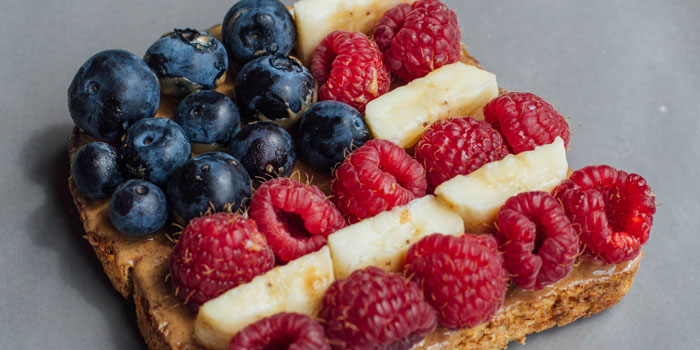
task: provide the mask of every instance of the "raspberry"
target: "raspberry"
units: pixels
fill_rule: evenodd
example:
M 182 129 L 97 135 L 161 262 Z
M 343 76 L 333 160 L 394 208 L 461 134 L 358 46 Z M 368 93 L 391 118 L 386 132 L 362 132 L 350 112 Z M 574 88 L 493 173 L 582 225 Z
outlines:
M 332 202 L 328 200 L 323 192 L 315 186 L 303 184 L 288 178 L 278 178 L 263 183 L 253 195 L 248 213 L 249 217 L 257 223 L 259 229 L 265 236 L 271 248 L 279 259 L 283 261 L 290 261 L 319 249 L 326 244 L 327 236 L 346 225 L 344 218 Z
M 458 61 L 461 53 L 461 35 L 456 14 L 440 1 L 434 0 L 421 0 L 411 4 L 400 4 L 386 12 L 378 22 L 373 32 L 373 36 L 384 56 L 384 61 L 388 69 L 406 82 L 425 76 L 433 70 L 445 65 Z
M 237 214 L 219 213 L 191 220 L 173 249 L 170 258 L 170 271 L 171 279 L 176 295 L 186 303 L 190 303 L 196 308 L 208 300 L 218 296 L 228 290 L 251 280 L 255 277 L 271 269 L 274 265 L 274 254 L 267 244 L 264 235 L 259 232 L 254 222 Z
M 486 121 L 503 134 L 506 141 L 514 154 L 532 150 L 537 146 L 552 143 L 557 136 L 561 137 L 567 147 L 570 139 L 569 126 L 565 119 L 556 111 L 552 105 L 532 93 L 509 92 L 495 98 L 485 105 L 483 110 Z
M 390 90 L 390 76 L 382 58 L 382 54 L 375 43 L 362 33 L 339 31 L 333 31 L 318 46 L 312 58 L 311 67 L 311 72 L 319 85 L 319 100 L 333 100 L 345 103 L 363 112 L 367 103 Z
M 508 277 L 503 261 L 503 257 L 499 254 L 497 240 L 490 234 L 477 235 L 467 234 L 460 236 L 450 236 L 437 233 L 425 237 L 411 247 L 407 253 L 406 264 L 406 274 L 419 283 L 427 300 L 438 312 L 439 321 L 442 326 L 449 329 L 472 327 L 489 320 L 504 303 Z
M 478 121 L 471 117 L 447 119 L 432 124 L 424 134 L 416 147 L 415 158 L 426 168 L 429 193 L 442 183 L 458 175 L 466 175 L 476 170 L 485 164 L 494 161 L 500 160 L 510 153 L 499 132 L 493 129 L 489 123 Z
M 330 347 L 325 336 L 323 327 L 310 316 L 294 313 L 278 313 L 278 314 L 262 319 L 246 327 L 235 335 L 232 339 L 230 345 L 229 350 L 254 350 L 277 349 L 304 350 L 330 350 Z
M 337 170 L 331 184 L 331 189 L 334 195 L 334 199 L 339 208 L 348 218 L 349 222 L 353 223 L 400 205 L 406 204 L 415 198 L 425 195 L 427 184 L 426 176 L 423 167 L 400 147 L 387 140 L 370 140 L 347 157 Z
M 647 242 L 655 213 L 655 195 L 644 179 L 636 174 L 629 174 L 606 165 L 590 166 L 576 171 L 555 190 L 555 196 L 563 205 L 568 216 L 580 235 L 579 239 L 583 249 L 592 257 L 613 264 L 632 259 L 638 255 L 642 245 Z
M 334 281 L 324 295 L 319 316 L 323 321 L 326 333 L 333 348 L 353 350 L 368 349 L 377 349 L 408 350 L 414 344 L 420 341 L 436 328 L 437 320 L 435 312 L 425 300 L 417 285 L 400 275 L 386 272 L 376 267 L 371 266 L 364 269 L 354 271 L 348 278 Z
M 503 245 L 506 267 L 513 277 L 513 281 L 524 289 L 531 290 L 538 290 L 567 276 L 572 269 L 579 250 L 579 245 L 577 233 L 565 213 L 559 202 L 546 192 L 525 192 L 512 197 L 505 202 L 497 216 L 498 237 Z

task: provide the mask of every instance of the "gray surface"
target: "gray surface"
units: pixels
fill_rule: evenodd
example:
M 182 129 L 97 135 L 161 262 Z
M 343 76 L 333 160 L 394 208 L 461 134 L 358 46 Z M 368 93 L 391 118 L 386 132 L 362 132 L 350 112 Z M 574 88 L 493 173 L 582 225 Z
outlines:
M 630 293 L 619 305 L 590 319 L 528 338 L 527 349 L 697 349 L 700 307 L 697 301 L 700 196 L 697 175 L 700 171 L 700 4 L 697 0 L 649 1 L 566 1 L 558 0 L 460 1 L 446 1 L 458 12 L 466 44 L 487 69 L 497 73 L 500 85 L 509 89 L 537 92 L 569 116 L 573 134 L 569 155 L 572 168 L 603 162 L 645 176 L 657 193 L 658 211 L 644 260 Z M 113 290 L 86 242 L 66 187 L 67 165 L 66 141 L 72 126 L 66 108 L 66 89 L 79 65 L 92 54 L 102 49 L 121 48 L 140 54 L 164 31 L 187 26 L 203 28 L 220 21 L 232 1 L 111 1 L 107 0 L 39 1 L 4 0 L 0 14 L 0 148 L 3 160 L 0 164 L 0 298 L 0 349 L 144 349 L 131 306 Z

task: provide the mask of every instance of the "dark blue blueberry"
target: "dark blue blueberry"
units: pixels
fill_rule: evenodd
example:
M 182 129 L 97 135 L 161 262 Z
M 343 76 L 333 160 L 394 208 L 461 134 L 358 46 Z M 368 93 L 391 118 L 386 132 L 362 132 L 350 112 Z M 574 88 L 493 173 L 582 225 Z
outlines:
M 221 146 L 229 145 L 232 136 L 236 134 L 240 128 L 240 115 L 237 107 L 228 97 L 218 92 L 209 90 L 193 92 L 185 98 L 178 107 L 175 113 L 174 119 L 183 129 L 187 137 L 191 143 L 206 144 L 217 144 Z
M 316 100 L 315 82 L 310 72 L 296 58 L 277 55 L 256 58 L 242 67 L 235 82 L 236 99 L 243 115 L 250 118 L 254 117 L 264 121 L 272 121 L 284 127 L 291 127 Z
M 176 96 L 184 96 L 195 90 L 214 89 L 223 79 L 228 68 L 228 56 L 222 43 L 209 34 L 192 29 L 175 29 L 174 31 L 166 34 L 149 47 L 143 59 L 151 68 L 159 78 L 161 89 L 164 94 Z
M 277 0 L 244 0 L 237 3 L 229 10 L 224 19 L 222 27 L 222 38 L 232 59 L 239 67 L 256 57 L 274 54 L 288 55 L 293 48 L 296 38 L 296 28 L 292 16 L 284 4 Z
M 244 127 L 234 137 L 231 143 L 229 153 L 241 161 L 251 177 L 262 182 L 270 178 L 285 177 L 291 175 L 296 157 L 296 153 L 292 136 L 285 130 L 272 122 L 257 122 Z
M 168 218 L 167 202 L 164 192 L 157 186 L 147 181 L 137 179 L 133 179 L 124 182 L 116 188 L 109 201 L 109 215 L 114 226 L 122 233 L 133 236 L 139 236 L 151 234 L 157 231 L 165 225 Z
M 347 154 L 356 148 L 361 146 L 370 139 L 370 134 L 360 112 L 354 108 L 344 103 L 333 101 L 321 101 L 312 106 L 305 114 L 301 120 L 297 136 L 299 153 L 308 164 L 313 168 L 320 171 L 329 171 L 337 164 L 342 162 Z
M 68 105 L 70 114 L 75 124 L 91 136 L 102 141 L 117 142 L 127 128 L 135 122 L 141 119 L 154 116 L 159 106 L 160 98 L 160 90 L 157 78 L 147 65 L 140 57 L 123 50 L 110 50 L 98 53 L 91 57 L 80 67 L 68 89 Z
M 122 147 L 120 157 L 125 176 L 147 180 L 161 186 L 165 184 L 174 171 L 189 159 L 191 151 L 191 146 L 181 127 L 172 120 L 164 118 L 149 118 L 138 122 L 128 129 Z
M 87 198 L 103 198 L 109 196 L 122 181 L 122 177 L 118 163 L 118 157 L 116 149 L 108 144 L 101 142 L 91 142 L 80 148 L 73 159 L 72 168 L 72 177 L 79 191 Z
M 244 167 L 233 157 L 228 154 L 220 152 L 208 152 L 195 157 L 186 162 L 175 172 L 168 183 L 167 190 L 168 198 L 174 212 L 181 220 L 188 221 L 203 214 L 211 207 L 220 212 L 229 208 L 233 211 L 243 208 L 251 196 L 252 192 L 251 180 Z

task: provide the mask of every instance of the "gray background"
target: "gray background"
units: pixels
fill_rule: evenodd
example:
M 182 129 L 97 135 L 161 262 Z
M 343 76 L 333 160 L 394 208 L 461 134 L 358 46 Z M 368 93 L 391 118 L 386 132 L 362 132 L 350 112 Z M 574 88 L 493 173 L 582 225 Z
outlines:
M 529 337 L 526 349 L 682 349 L 699 348 L 698 258 L 700 217 L 700 192 L 698 184 L 700 139 L 700 0 L 636 1 L 513 0 L 469 1 L 447 0 L 448 4 L 458 13 L 465 43 L 487 69 L 497 74 L 500 85 L 512 90 L 532 91 L 544 97 L 569 117 L 573 137 L 568 153 L 573 169 L 601 162 L 644 175 L 657 193 L 658 212 L 643 262 L 631 292 L 613 309 L 566 327 Z M 87 243 L 67 190 L 66 180 L 68 169 L 66 142 L 72 126 L 66 107 L 66 89 L 79 65 L 92 54 L 103 49 L 122 48 L 141 55 L 160 34 L 177 27 L 205 28 L 220 21 L 233 1 L 95 0 L 51 1 L 2 0 L 0 10 L 0 194 L 0 349 L 144 349 L 131 306 L 112 289 Z

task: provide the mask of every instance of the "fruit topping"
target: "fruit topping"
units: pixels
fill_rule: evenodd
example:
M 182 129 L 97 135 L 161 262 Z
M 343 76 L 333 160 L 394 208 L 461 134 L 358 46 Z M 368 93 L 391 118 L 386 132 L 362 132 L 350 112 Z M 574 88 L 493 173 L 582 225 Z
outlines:
M 242 330 L 231 340 L 231 344 L 229 350 L 264 350 L 271 349 L 310 350 L 330 350 L 330 346 L 325 336 L 323 326 L 318 322 L 309 316 L 296 313 L 279 313 L 272 316 L 264 318 L 248 326 Z
M 503 247 L 506 266 L 511 275 L 514 282 L 524 289 L 529 290 L 537 290 L 554 283 L 567 276 L 572 269 L 579 250 L 578 234 L 567 217 L 560 203 L 547 192 L 525 192 L 510 198 L 501 208 L 497 217 L 497 236 Z
M 271 122 L 257 122 L 248 125 L 241 129 L 233 138 L 228 152 L 241 162 L 248 172 L 251 178 L 260 182 L 273 178 L 289 176 L 292 172 L 296 158 L 296 152 L 293 139 L 286 130 Z
M 101 142 L 91 142 L 80 148 L 73 159 L 71 170 L 73 180 L 81 194 L 87 198 L 104 198 L 110 195 L 114 190 L 122 181 L 122 177 L 118 163 L 118 157 L 116 149 L 108 144 Z
M 114 226 L 123 234 L 134 236 L 140 236 L 152 234 L 157 231 L 166 224 L 168 217 L 167 203 L 165 195 L 160 188 L 153 184 L 144 180 L 132 179 L 124 182 L 117 187 L 112 194 L 109 203 L 109 216 Z
M 209 90 L 195 92 L 189 95 L 182 100 L 175 111 L 174 119 L 182 128 L 185 134 L 194 147 L 200 145 L 223 146 L 228 145 L 232 138 L 240 128 L 241 124 L 240 115 L 237 107 L 227 96 L 218 92 Z
M 319 100 L 332 100 L 345 103 L 363 112 L 368 102 L 389 91 L 390 83 L 390 76 L 384 64 L 381 53 L 377 47 L 376 43 L 363 34 L 357 32 L 335 31 L 327 36 L 316 49 L 311 62 L 311 72 L 319 85 Z

